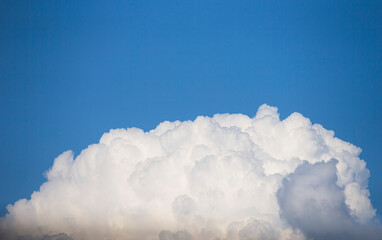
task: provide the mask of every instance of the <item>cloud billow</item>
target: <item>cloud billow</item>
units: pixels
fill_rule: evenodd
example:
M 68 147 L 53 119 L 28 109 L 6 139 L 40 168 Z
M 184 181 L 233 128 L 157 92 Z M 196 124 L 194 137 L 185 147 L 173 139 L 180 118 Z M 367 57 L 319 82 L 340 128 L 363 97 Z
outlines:
M 334 131 L 328 131 L 318 124 L 313 124 L 299 113 L 294 113 L 284 120 L 280 120 L 277 108 L 262 104 L 253 118 L 240 114 L 218 114 L 211 117 L 199 117 L 192 121 L 163 122 L 148 133 L 136 128 L 116 129 L 104 134 L 99 143 L 91 145 L 74 158 L 72 151 L 65 152 L 56 158 L 52 167 L 46 174 L 47 180 L 28 200 L 22 199 L 7 207 L 8 214 L 0 220 L 0 236 L 4 239 L 85 239 L 180 240 L 203 239 L 209 240 L 306 239 L 381 239 L 381 228 L 375 219 L 376 211 L 371 204 L 367 187 L 369 172 L 364 161 L 359 158 L 360 148 L 334 137 Z
M 378 225 L 369 223 L 368 225 L 359 224 L 355 219 L 351 217 L 349 208 L 345 203 L 345 195 L 342 188 L 337 185 L 337 173 L 336 164 L 339 162 L 334 159 L 328 162 L 322 162 L 311 164 L 306 162 L 300 165 L 296 170 L 283 180 L 283 185 L 280 189 L 277 194 L 281 214 L 290 225 L 303 231 L 307 237 L 318 240 L 333 239 L 341 240 L 358 239 L 380 239 L 382 235 L 381 229 L 378 229 Z

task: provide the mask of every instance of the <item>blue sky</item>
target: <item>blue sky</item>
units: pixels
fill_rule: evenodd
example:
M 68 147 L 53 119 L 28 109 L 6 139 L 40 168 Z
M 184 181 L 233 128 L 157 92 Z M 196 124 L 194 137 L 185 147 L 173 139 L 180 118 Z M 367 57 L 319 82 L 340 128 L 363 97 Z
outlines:
M 138 127 L 148 131 L 164 120 L 188 120 L 200 115 L 212 115 L 216 113 L 242 113 L 253 116 L 262 103 L 278 106 L 282 119 L 296 111 L 329 129 L 334 130 L 337 136 L 362 148 L 361 158 L 365 159 L 371 174 L 369 186 L 374 207 L 382 211 L 382 167 L 381 158 L 382 136 L 382 2 L 376 1 L 268 1 L 80 1 L 1 1 L 0 6 L 0 133 L 0 213 L 4 214 L 6 205 L 22 198 L 28 198 L 45 180 L 43 173 L 51 167 L 54 157 L 71 148 L 77 154 L 88 145 L 97 142 L 103 133 L 112 128 Z

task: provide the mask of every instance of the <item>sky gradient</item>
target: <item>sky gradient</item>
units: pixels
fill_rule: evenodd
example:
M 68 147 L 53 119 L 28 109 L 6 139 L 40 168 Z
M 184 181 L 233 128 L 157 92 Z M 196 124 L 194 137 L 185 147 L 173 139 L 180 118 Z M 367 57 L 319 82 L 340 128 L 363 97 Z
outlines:
M 6 205 L 22 198 L 28 198 L 45 180 L 43 173 L 52 166 L 53 159 L 66 150 L 72 149 L 76 154 L 91 143 L 96 143 L 104 132 L 112 128 L 138 127 L 148 131 L 164 120 L 192 120 L 199 115 L 211 116 L 216 113 L 244 113 L 252 117 L 263 102 L 278 107 L 282 119 L 294 112 L 300 112 L 313 122 L 335 131 L 336 136 L 363 149 L 362 156 L 371 172 L 369 186 L 372 202 L 379 215 L 382 208 L 382 177 L 381 173 L 382 121 L 382 3 L 378 1 L 301 1 L 295 2 L 273 1 L 195 1 L 188 2 L 168 1 L 84 1 L 80 3 L 76 1 L 1 1 L 0 6 L 0 108 L 1 112 L 0 125 L 0 212 L 4 214 Z

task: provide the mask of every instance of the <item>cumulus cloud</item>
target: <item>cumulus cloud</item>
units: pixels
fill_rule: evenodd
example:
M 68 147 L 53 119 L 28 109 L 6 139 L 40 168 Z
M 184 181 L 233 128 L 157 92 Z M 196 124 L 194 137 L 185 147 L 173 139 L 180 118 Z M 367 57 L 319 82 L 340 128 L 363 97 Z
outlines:
M 0 238 L 5 239 L 99 239 L 180 240 L 203 239 L 209 240 L 300 239 L 360 239 L 365 236 L 369 239 L 381 239 L 381 227 L 375 220 L 376 211 L 371 204 L 367 187 L 369 172 L 364 161 L 359 158 L 360 148 L 334 137 L 334 132 L 326 130 L 320 124 L 313 124 L 299 113 L 294 113 L 284 120 L 280 120 L 277 108 L 262 104 L 253 118 L 240 114 L 216 114 L 212 118 L 200 116 L 193 121 L 162 122 L 148 133 L 136 128 L 116 129 L 104 134 L 98 143 L 89 146 L 75 157 L 71 151 L 64 152 L 54 160 L 53 166 L 46 173 L 47 181 L 28 199 L 21 199 L 7 207 L 8 214 L 0 220 Z

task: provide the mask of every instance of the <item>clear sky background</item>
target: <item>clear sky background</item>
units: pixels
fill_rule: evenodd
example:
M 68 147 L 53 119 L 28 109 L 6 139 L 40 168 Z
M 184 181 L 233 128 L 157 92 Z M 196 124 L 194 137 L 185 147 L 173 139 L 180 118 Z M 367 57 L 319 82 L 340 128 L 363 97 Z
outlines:
M 0 2 L 0 205 L 0 214 L 6 214 L 5 206 L 21 198 L 28 198 L 45 180 L 43 173 L 51 167 L 55 157 L 66 150 L 72 149 L 77 154 L 90 144 L 98 142 L 102 134 L 112 128 L 138 127 L 148 131 L 164 120 L 192 120 L 199 115 L 211 116 L 216 113 L 241 113 L 253 116 L 262 103 L 278 106 L 282 119 L 296 111 L 327 128 L 335 131 L 337 137 L 361 147 L 364 151 L 361 155 L 371 172 L 369 187 L 373 206 L 382 211 L 382 34 L 382 1 L 160 1 L 8 1 Z

